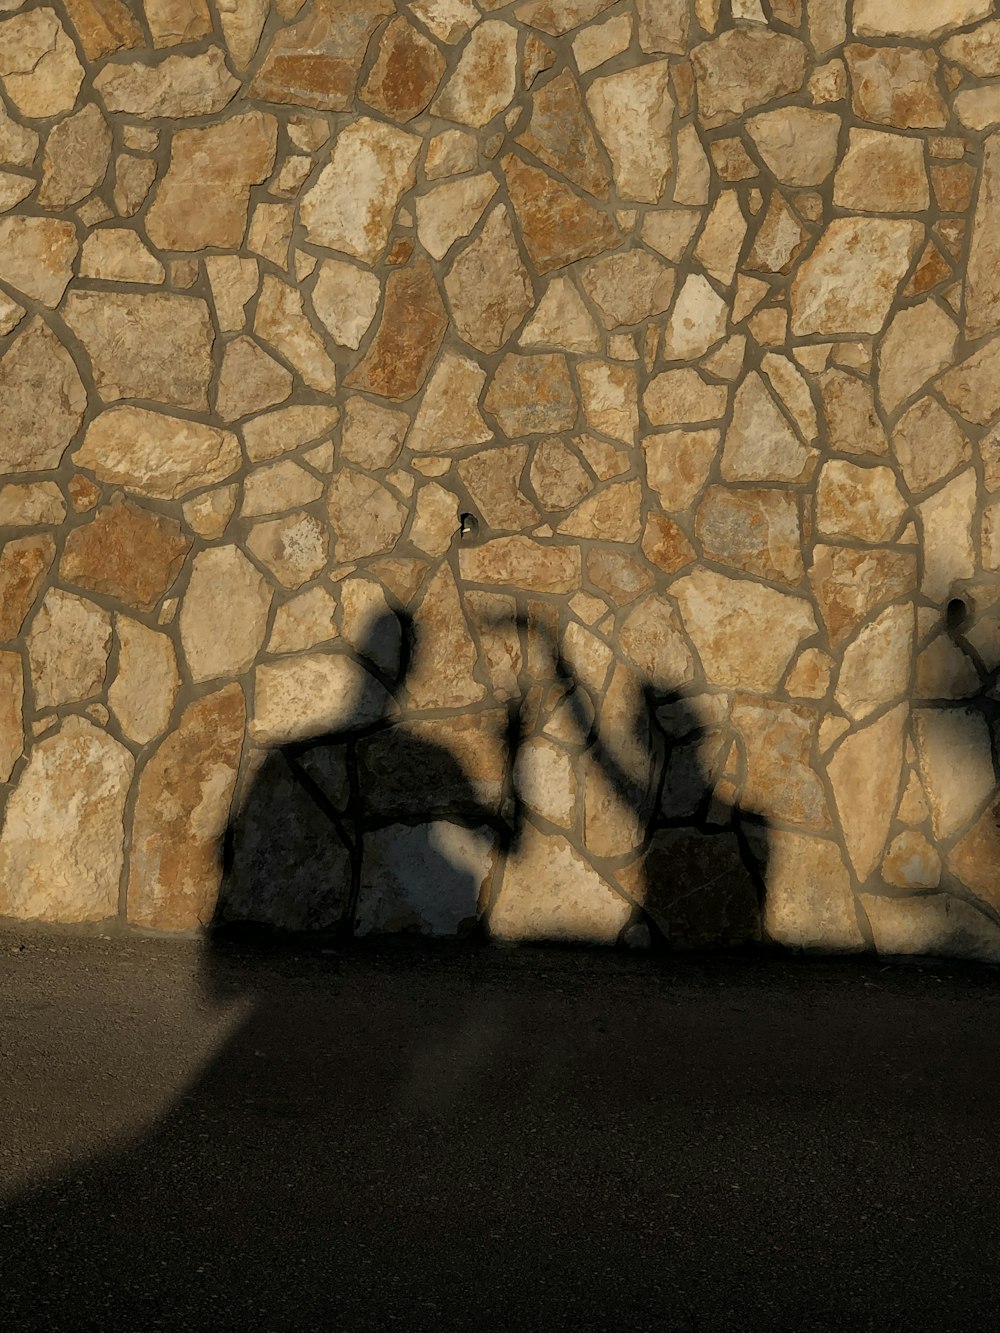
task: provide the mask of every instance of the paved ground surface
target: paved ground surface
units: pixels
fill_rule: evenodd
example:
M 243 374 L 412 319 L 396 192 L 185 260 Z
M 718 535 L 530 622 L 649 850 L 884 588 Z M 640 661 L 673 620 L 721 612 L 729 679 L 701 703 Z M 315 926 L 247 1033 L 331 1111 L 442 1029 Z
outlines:
M 1000 1324 L 1000 974 L 997 970 L 814 961 L 680 960 L 569 952 L 389 948 L 295 955 L 157 942 L 0 935 L 0 1328 L 7 1330 L 633 1330 L 992 1329 Z

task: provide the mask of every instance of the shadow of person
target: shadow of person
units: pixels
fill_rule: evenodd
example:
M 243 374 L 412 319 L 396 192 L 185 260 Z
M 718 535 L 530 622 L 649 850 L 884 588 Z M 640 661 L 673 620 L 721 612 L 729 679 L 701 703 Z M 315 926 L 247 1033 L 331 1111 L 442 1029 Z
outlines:
M 735 735 L 721 716 L 713 723 L 671 682 L 651 679 L 624 665 L 616 666 L 599 712 L 549 629 L 521 618 L 520 628 L 543 641 L 564 720 L 555 729 L 575 739 L 581 753 L 577 770 L 584 793 L 582 840 L 595 867 L 637 907 L 623 934 L 628 943 L 649 942 L 668 949 L 731 947 L 760 942 L 769 850 L 768 819 L 738 801 L 740 765 Z M 540 806 L 529 792 L 517 792 L 523 808 Z M 547 733 L 552 719 L 542 716 L 536 729 Z
M 346 938 L 359 934 L 463 935 L 475 929 L 493 866 L 507 854 L 515 837 L 508 773 L 516 739 L 516 709 L 488 716 L 486 731 L 467 732 L 441 721 L 400 722 L 396 716 L 419 646 L 412 618 L 402 611 L 375 617 L 357 651 L 356 699 L 344 701 L 336 728 L 270 749 L 257 757 L 245 795 L 229 825 L 222 846 L 222 883 L 213 922 L 216 931 L 265 926 L 296 932 L 322 932 Z M 489 749 L 493 765 L 478 763 L 468 744 L 457 754 L 462 737 Z

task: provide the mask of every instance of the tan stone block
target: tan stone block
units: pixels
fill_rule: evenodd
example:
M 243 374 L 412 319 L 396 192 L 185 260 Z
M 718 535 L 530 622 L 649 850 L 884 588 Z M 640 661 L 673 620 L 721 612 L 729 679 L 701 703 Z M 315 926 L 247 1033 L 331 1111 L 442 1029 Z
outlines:
M 951 417 L 933 398 L 925 397 L 913 405 L 900 419 L 893 433 L 892 444 L 904 481 L 913 495 L 919 496 L 935 485 L 962 464 L 970 461 L 972 453 L 969 441 Z
M 240 337 L 226 344 L 216 390 L 216 411 L 223 420 L 228 422 L 282 402 L 290 396 L 293 383 L 291 374 L 265 352 L 251 337 Z
M 784 688 L 793 699 L 823 699 L 828 690 L 833 664 L 828 655 L 816 648 L 808 648 L 801 653 L 785 680 Z
M 936 841 L 945 841 L 961 830 L 994 790 L 995 784 L 987 723 L 979 712 L 970 708 L 954 707 L 943 709 L 914 709 L 914 719 L 921 774 L 931 809 L 933 833 Z
M 30 472 L 56 468 L 81 423 L 87 403 L 87 396 L 71 357 L 52 331 L 39 320 L 33 320 L 8 348 L 0 363 L 0 400 L 4 403 L 0 417 L 0 469 L 9 473 Z
M 16 539 L 5 544 L 0 552 L 0 641 L 13 642 L 19 635 L 55 556 L 55 542 L 50 534 L 39 534 Z
M 759 374 L 751 372 L 736 391 L 732 422 L 726 434 L 721 463 L 722 477 L 728 481 L 803 481 L 811 471 L 818 451 L 803 444 L 791 428 Z
M 747 769 L 742 795 L 745 806 L 769 820 L 777 819 L 823 832 L 831 827 L 825 791 L 812 763 L 812 748 L 818 725 L 818 713 L 812 708 L 773 701 L 738 699 L 733 702 L 732 719 L 745 744 Z
M 866 218 L 838 218 L 829 223 L 815 250 L 799 267 L 792 285 L 792 332 L 799 337 L 808 333 L 832 334 L 879 333 L 885 323 L 893 299 L 922 239 L 922 228 L 913 221 Z
M 634 368 L 597 361 L 578 362 L 577 375 L 582 403 L 588 426 L 592 429 L 627 444 L 634 443 L 639 426 L 637 390 L 637 375 Z
M 310 243 L 342 251 L 368 263 L 375 263 L 385 250 L 400 197 L 414 184 L 416 162 L 421 146 L 420 138 L 391 125 L 362 116 L 336 137 L 330 161 L 301 202 L 301 217 Z
M 555 438 L 541 441 L 536 447 L 530 469 L 530 483 L 539 503 L 545 510 L 561 510 L 569 508 L 591 489 L 593 483 L 576 453 L 560 440 Z
M 418 197 L 416 204 L 417 228 L 422 245 L 437 260 L 443 259 L 455 241 L 471 234 L 499 186 L 496 179 L 490 172 L 447 182 Z M 491 216 L 490 222 L 501 231 L 495 240 L 502 244 L 509 233 L 509 222 L 505 233 L 502 221 L 495 219 L 506 219 L 506 211 L 498 208 Z M 488 250 L 489 243 L 484 239 L 481 245 Z
M 78 250 L 76 231 L 70 222 L 31 216 L 14 216 L 0 219 L 0 279 L 29 297 L 53 309 L 58 305 L 70 279 Z
M 272 632 L 266 648 L 271 653 L 300 653 L 336 638 L 338 633 L 334 620 L 337 602 L 325 588 L 316 586 L 291 598 L 276 609 Z
M 680 607 L 685 628 L 697 651 L 709 682 L 716 685 L 767 692 L 775 689 L 799 643 L 817 629 L 812 612 L 806 600 L 786 594 L 747 579 L 732 578 L 708 569 L 698 569 L 674 581 L 670 588 Z M 752 638 L 759 648 L 752 656 L 746 653 L 746 643 Z
M 74 529 L 68 534 L 59 570 L 64 581 L 114 599 L 139 610 L 151 611 L 177 578 L 192 543 L 182 535 L 180 524 L 176 520 L 153 513 L 122 498 L 119 494 L 88 523 Z
M 914 640 L 914 617 L 912 603 L 905 602 L 886 609 L 872 622 L 863 627 L 845 649 L 839 672 L 834 696 L 838 706 L 855 722 L 862 720 L 887 703 L 905 697 L 908 691 Z
M 773 389 L 791 417 L 803 439 L 810 444 L 816 441 L 819 434 L 818 419 L 809 384 L 790 359 L 775 353 L 769 353 L 763 357 L 761 365 Z
M 13 167 L 31 167 L 37 154 L 39 135 L 34 131 L 20 125 L 11 118 L 5 107 L 0 107 L 0 161 Z
M 847 69 L 842 59 L 836 58 L 814 68 L 807 85 L 811 100 L 818 105 L 825 105 L 842 101 L 847 96 L 848 88 Z
M 837 161 L 841 117 L 834 113 L 792 106 L 759 114 L 747 120 L 747 130 L 767 166 L 782 184 L 797 186 L 820 185 L 829 177 Z
M 808 578 L 833 646 L 842 643 L 859 624 L 882 605 L 917 589 L 916 563 L 912 554 L 882 549 L 862 549 L 816 545 Z
M 22 657 L 16 652 L 0 652 L 0 782 L 5 783 L 9 780 L 14 767 L 23 752 L 25 740 L 23 711 L 24 685 Z
M 788 94 L 798 92 L 804 83 L 807 59 L 806 48 L 798 40 L 787 35 L 763 30 L 733 29 L 695 47 L 691 55 L 698 87 L 699 109 L 702 123 L 710 128 L 729 123 L 751 109 Z
M 55 9 L 44 7 L 14 15 L 0 23 L 0 81 L 11 102 L 22 116 L 36 119 L 56 116 L 75 108 L 84 73 L 77 57 L 74 43 L 63 27 Z
M 526 347 L 554 347 L 573 352 L 599 352 L 602 344 L 600 332 L 569 277 L 555 277 L 549 284 L 531 319 L 518 340 L 519 345 Z
M 675 278 L 674 270 L 657 257 L 643 250 L 634 250 L 605 257 L 587 266 L 581 274 L 581 282 L 585 292 L 600 312 L 605 328 L 611 329 L 637 324 L 666 310 L 673 294 Z
M 55 707 L 89 698 L 102 692 L 111 645 L 111 618 L 108 612 L 91 602 L 59 589 L 49 589 L 33 619 L 26 640 L 31 679 L 37 708 Z
M 112 712 L 125 735 L 143 746 L 161 735 L 167 728 L 175 700 L 181 684 L 172 642 L 167 635 L 150 629 L 129 617 L 118 615 L 115 621 L 119 650 L 117 672 L 107 695 Z
M 143 0 L 143 5 L 155 48 L 195 42 L 212 32 L 212 21 L 206 0 Z M 219 10 L 224 12 L 225 0 Z
M 59 487 L 53 482 L 41 482 L 0 485 L 0 527 L 21 527 L 56 526 L 62 523 L 66 515 L 66 504 Z
M 355 926 L 358 936 L 406 933 L 434 937 L 462 935 L 476 924 L 480 899 L 494 867 L 496 834 L 486 826 L 470 829 L 443 820 L 422 823 L 415 826 L 397 824 L 380 829 L 366 838 Z
M 683 635 L 680 619 L 672 602 L 661 594 L 650 594 L 635 603 L 624 619 L 618 638 L 619 644 L 626 657 L 648 680 L 656 683 L 658 687 L 673 689 L 693 680 L 695 669 L 690 649 Z
M 969 655 L 948 637 L 939 635 L 917 656 L 914 697 L 920 700 L 968 698 L 979 693 L 981 688 L 979 672 Z
M 250 88 L 251 95 L 263 100 L 326 111 L 344 111 L 352 105 L 358 76 L 371 37 L 381 21 L 395 12 L 391 0 L 355 0 L 348 12 L 335 0 L 316 0 L 302 20 L 274 32 Z
M 507 209 L 501 205 L 491 212 L 479 236 L 468 245 L 456 259 L 444 283 L 455 326 L 462 338 L 481 351 L 495 352 L 506 343 L 533 305 L 533 294 L 528 274 L 521 260 Z M 496 185 L 492 177 L 488 177 L 490 197 Z M 438 187 L 448 191 L 450 186 Z
M 864 884 L 881 860 L 891 820 L 897 803 L 903 757 L 903 731 L 908 711 L 907 704 L 902 704 L 861 729 L 851 733 L 842 740 L 827 767 L 844 839 L 857 877 Z
M 364 359 L 344 381 L 348 387 L 362 389 L 396 401 L 403 401 L 415 395 L 423 385 L 446 331 L 447 317 L 430 264 L 425 258 L 419 258 L 406 268 L 393 270 L 387 281 L 381 321 Z
M 244 423 L 241 428 L 247 454 L 251 462 L 266 461 L 297 449 L 318 439 L 332 430 L 339 420 L 339 410 L 335 407 L 312 405 L 281 408 L 268 412 Z
M 495 373 L 483 403 L 485 409 L 496 417 L 500 430 L 510 438 L 517 438 L 526 434 L 554 432 L 572 428 L 576 421 L 577 407 L 565 357 L 557 353 L 528 355 L 506 354 Z
M 9 801 L 0 842 L 0 913 L 19 919 L 74 923 L 104 920 L 117 914 L 119 883 L 124 856 L 124 807 L 134 768 L 132 756 L 119 744 L 84 717 L 65 718 L 57 732 L 34 744 L 29 762 Z
M 973 529 L 977 504 L 977 481 L 974 469 L 969 468 L 919 505 L 918 509 L 923 529 L 923 558 L 924 576 L 920 588 L 925 596 L 937 601 L 948 597 L 955 581 L 972 577 L 975 569 L 976 551 L 973 539 Z
M 578 544 L 535 541 L 522 536 L 497 537 L 478 546 L 462 547 L 459 551 L 459 568 L 463 582 L 494 584 L 505 584 L 535 592 L 570 593 L 579 589 L 581 578 L 581 554 Z
M 652 203 L 660 202 L 672 165 L 670 136 L 674 107 L 668 88 L 669 62 L 660 60 L 594 80 L 587 91 L 587 102 L 596 127 L 611 160 L 616 188 L 620 198 Z
M 89 234 L 85 239 L 80 260 L 80 276 L 118 282 L 161 285 L 165 278 L 164 267 L 142 242 L 136 232 L 127 227 L 104 227 Z
M 330 479 L 327 502 L 330 525 L 335 537 L 334 554 L 336 561 L 345 562 L 392 550 L 402 532 L 406 519 L 406 510 L 394 494 L 374 478 L 367 477 L 351 468 L 343 468 Z
M 1000 223 L 1000 135 L 991 135 L 985 144 L 979 191 L 970 245 L 966 286 L 966 331 L 969 338 L 976 338 L 1000 328 L 1000 278 L 997 273 L 1000 262 L 1000 245 L 997 240 L 997 230 Z
M 531 119 L 527 130 L 518 136 L 517 143 L 588 193 L 602 199 L 608 198 L 611 182 L 604 166 L 584 108 L 578 84 L 568 69 L 544 85 L 531 98 Z
M 896 45 L 877 47 L 851 43 L 844 49 L 851 80 L 852 107 L 856 115 L 863 120 L 900 128 L 943 128 L 948 122 L 948 110 L 936 81 L 939 62 L 935 51 Z
M 926 210 L 930 203 L 930 193 L 924 161 L 923 141 L 915 137 L 864 129 L 851 129 L 848 149 L 838 168 L 834 184 L 834 202 L 838 207 L 873 212 L 913 212 Z
M 88 60 L 98 61 L 118 50 L 132 48 L 143 45 L 144 37 L 138 22 L 122 0 L 65 0 L 65 7 L 71 24 L 75 30 Z
M 475 169 L 478 159 L 478 146 L 475 136 L 467 130 L 451 129 L 429 139 L 424 165 L 424 175 L 429 180 L 435 180 L 442 177 L 461 174 Z
M 931 10 L 920 0 L 857 0 L 853 21 L 854 31 L 863 36 L 901 36 L 929 40 L 988 16 L 993 8 L 992 0 L 940 0 Z
M 618 230 L 610 217 L 587 202 L 567 185 L 556 180 L 540 169 L 532 167 L 513 154 L 509 154 L 500 160 L 525 247 L 537 272 L 542 275 L 578 260 L 598 254 L 614 246 L 618 240 Z
M 744 217 L 736 190 L 723 190 L 709 213 L 694 250 L 694 256 L 710 275 L 724 285 L 732 284 L 748 225 Z M 694 274 L 686 279 L 686 285 L 690 285 Z
M 73 455 L 78 466 L 91 470 L 102 480 L 153 499 L 178 499 L 196 489 L 224 479 L 239 469 L 241 457 L 236 437 L 226 431 L 132 406 L 120 406 L 101 413 L 90 425 L 83 443 Z
M 626 50 L 630 44 L 634 25 L 630 14 L 622 13 L 602 23 L 596 23 L 582 29 L 572 40 L 573 55 L 578 69 L 582 75 L 598 67 Z M 640 20 L 640 33 L 644 32 L 644 20 Z M 686 14 L 686 0 L 682 0 Z
M 674 204 L 705 206 L 709 203 L 711 176 L 710 164 L 694 125 L 688 124 L 681 127 L 677 135 L 677 158 L 673 194 Z
M 327 351 L 322 336 L 312 327 L 304 308 L 304 298 L 300 292 L 271 274 L 265 274 L 254 319 L 254 332 L 260 339 L 271 344 L 299 373 L 308 386 L 322 392 L 332 392 L 337 388 L 336 368 Z
M 383 31 L 376 61 L 361 92 L 362 100 L 395 120 L 406 123 L 427 107 L 445 71 L 445 61 L 436 47 L 400 15 L 393 19 Z
M 199 535 L 211 539 L 221 536 L 227 527 L 235 508 L 239 488 L 235 483 L 228 486 L 219 487 L 202 493 L 181 505 L 185 521 L 190 529 Z
M 636 480 L 602 487 L 580 502 L 572 512 L 560 522 L 557 530 L 560 534 L 604 541 L 635 542 L 641 534 L 641 487 Z
M 829 369 L 818 378 L 830 448 L 843 453 L 884 455 L 888 453 L 888 443 L 885 432 L 876 410 L 871 387 L 864 381 L 841 370 Z
M 489 931 L 494 938 L 516 940 L 576 941 L 590 943 L 614 943 L 630 919 L 633 910 L 631 904 L 613 890 L 590 863 L 563 837 L 543 834 L 528 823 L 516 855 L 508 858 L 504 879 L 489 917 Z
M 981 24 L 970 31 L 956 34 L 945 41 L 940 49 L 948 60 L 961 65 L 978 78 L 992 78 L 1000 76 L 1000 20 L 995 19 Z
M 997 929 L 992 921 L 973 905 L 951 894 L 939 893 L 893 898 L 863 894 L 860 899 L 870 924 L 877 951 L 884 955 L 920 955 L 933 954 L 993 961 L 998 951 Z
M 223 50 L 215 45 L 200 53 L 168 56 L 151 65 L 139 60 L 108 63 L 95 76 L 94 86 L 107 111 L 145 118 L 181 118 L 212 115 L 221 111 L 231 102 L 239 89 L 239 81 L 227 70 Z
M 514 13 L 520 22 L 539 29 L 553 36 L 560 36 L 593 19 L 610 7 L 614 0 L 523 0 Z
M 42 170 L 42 180 L 36 199 L 45 208 L 64 209 L 82 199 L 104 179 L 110 159 L 112 140 L 111 131 L 95 103 L 90 103 L 73 115 L 57 124 L 47 138 Z
M 809 234 L 792 211 L 780 193 L 776 191 L 772 196 L 770 203 L 756 235 L 745 265 L 748 269 L 768 273 L 789 273 L 809 239 Z
M 694 562 L 697 558 L 694 548 L 679 525 L 663 514 L 653 512 L 647 515 L 641 543 L 643 554 L 649 562 L 666 573 L 672 574 Z
M 794 586 L 801 580 L 804 572 L 800 553 L 801 537 L 797 497 L 789 492 L 767 489 L 735 489 L 724 486 L 709 486 L 698 507 L 695 532 L 706 558 L 763 578 Z
M 351 728 L 364 728 L 384 718 L 395 709 L 390 697 L 382 685 L 353 658 L 334 652 L 294 656 L 280 662 L 258 666 L 255 673 L 255 708 L 251 723 L 251 735 L 257 742 L 271 745 L 311 739 Z
M 511 446 L 504 448 L 492 447 L 459 461 L 458 468 L 460 477 L 487 528 L 493 531 L 515 532 L 537 524 L 539 513 L 518 490 L 528 453 L 527 446 Z M 449 510 L 450 524 L 448 545 L 457 528 L 457 502 L 454 498 Z
M 658 495 L 665 510 L 677 513 L 686 512 L 705 485 L 719 448 L 720 436 L 718 431 L 672 431 L 646 436 L 643 441 L 648 484 Z
M 709 384 L 693 368 L 663 372 L 651 380 L 644 395 L 643 407 L 652 426 L 695 423 L 716 420 L 725 414 L 728 403 L 728 392 L 725 386 Z
M 788 947 L 836 952 L 861 951 L 864 947 L 864 940 L 857 922 L 856 902 L 849 875 L 838 847 L 833 841 L 772 828 L 767 835 L 767 883 L 764 908 L 764 929 L 769 938 Z
M 220 330 L 226 332 L 243 330 L 245 322 L 245 307 L 257 289 L 259 277 L 257 260 L 233 255 L 207 255 L 204 260 Z
M 847 537 L 878 545 L 893 538 L 907 509 L 906 503 L 898 489 L 893 470 L 887 467 L 867 467 L 834 458 L 823 466 L 818 485 L 816 522 L 818 531 L 826 537 Z
M 181 639 L 192 678 L 197 682 L 242 673 L 251 665 L 263 642 L 272 595 L 266 579 L 250 563 L 237 547 L 231 545 L 206 549 L 195 555 L 191 578 L 182 602 L 179 620 Z
M 317 576 L 326 566 L 329 549 L 329 530 L 313 515 L 303 511 L 298 511 L 273 520 L 254 524 L 246 541 L 246 549 L 274 575 L 275 579 L 286 588 L 296 589 Z
M 995 338 L 985 344 L 960 364 L 940 377 L 937 384 L 946 401 L 967 421 L 980 425 L 988 425 L 1000 412 L 1000 338 Z

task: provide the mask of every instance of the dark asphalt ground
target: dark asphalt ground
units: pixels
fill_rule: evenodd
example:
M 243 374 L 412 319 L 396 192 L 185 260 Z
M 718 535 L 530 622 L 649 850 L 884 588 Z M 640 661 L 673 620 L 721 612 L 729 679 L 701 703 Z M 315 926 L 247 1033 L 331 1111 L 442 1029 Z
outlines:
M 0 936 L 0 1329 L 7 1330 L 608 1330 L 996 1330 L 1000 1323 L 1000 976 L 997 969 L 812 960 L 658 958 L 608 953 L 389 948 L 318 953 L 34 934 Z

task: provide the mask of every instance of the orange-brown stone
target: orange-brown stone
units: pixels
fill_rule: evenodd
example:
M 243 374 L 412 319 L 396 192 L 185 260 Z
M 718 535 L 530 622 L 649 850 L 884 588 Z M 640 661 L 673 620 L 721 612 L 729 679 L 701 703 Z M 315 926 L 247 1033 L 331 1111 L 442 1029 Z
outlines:
M 177 521 L 152 512 L 117 496 L 110 504 L 98 510 L 92 521 L 69 532 L 60 566 L 60 574 L 63 581 L 103 594 L 138 610 L 150 612 L 176 579 L 191 545 Z
M 348 110 L 353 100 L 358 76 L 370 39 L 381 21 L 395 12 L 395 5 L 389 0 L 354 0 L 347 6 L 340 0 L 315 0 L 303 19 L 291 26 L 277 32 L 251 85 L 251 95 L 263 100 L 330 111 Z
M 436 47 L 400 15 L 389 24 L 382 36 L 378 57 L 361 93 L 364 101 L 397 121 L 406 122 L 418 115 L 429 103 L 445 71 L 445 61 Z
M 583 258 L 592 256 L 614 246 L 619 238 L 617 228 L 610 217 L 586 202 L 568 186 L 555 180 L 540 169 L 531 167 L 513 155 L 507 155 L 502 162 L 511 198 L 529 255 L 537 271 L 543 274 Z
M 517 139 L 519 144 L 592 195 L 606 200 L 610 187 L 610 179 L 603 165 L 594 135 L 587 121 L 578 85 L 570 71 L 564 71 L 538 91 L 532 99 L 532 112 L 529 128 Z
M 50 534 L 23 537 L 7 543 L 0 551 L 0 642 L 11 642 L 17 637 L 55 556 L 55 542 Z
M 447 316 L 429 261 L 421 256 L 409 267 L 394 269 L 388 278 L 381 322 L 366 356 L 344 381 L 348 387 L 364 390 L 395 401 L 403 401 L 414 396 L 423 385 L 443 339 L 447 326 Z
M 122 0 L 65 0 L 64 6 L 88 59 L 92 61 L 100 60 L 118 50 L 135 48 L 143 44 L 144 38 L 139 24 Z

